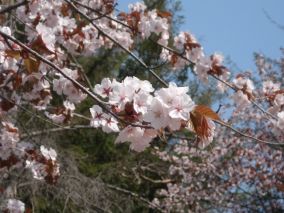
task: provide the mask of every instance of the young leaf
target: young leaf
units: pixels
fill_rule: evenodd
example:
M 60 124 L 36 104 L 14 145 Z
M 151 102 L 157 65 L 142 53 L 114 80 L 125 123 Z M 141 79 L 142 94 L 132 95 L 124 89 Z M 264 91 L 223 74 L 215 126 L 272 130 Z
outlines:
M 31 57 L 30 57 L 26 59 L 24 59 L 24 63 L 27 71 L 28 71 L 29 74 L 36 72 L 38 72 L 38 70 L 40 63 L 39 61 Z
M 221 119 L 217 113 L 215 112 L 210 108 L 206 106 L 202 105 L 197 105 L 194 110 L 194 113 L 197 113 L 201 115 L 211 119 L 213 120 L 217 120 L 221 121 Z

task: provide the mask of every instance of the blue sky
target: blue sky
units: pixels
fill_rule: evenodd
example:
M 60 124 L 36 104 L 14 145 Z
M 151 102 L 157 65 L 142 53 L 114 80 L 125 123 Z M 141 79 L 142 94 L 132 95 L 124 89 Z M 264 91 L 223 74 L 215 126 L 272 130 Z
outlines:
M 216 52 L 220 52 L 230 57 L 233 62 L 236 63 L 241 70 L 252 70 L 255 68 L 253 62 L 253 52 L 260 52 L 274 58 L 280 57 L 280 47 L 284 47 L 284 29 L 279 29 L 276 25 L 272 24 L 266 16 L 263 10 L 265 10 L 275 21 L 284 26 L 284 0 L 216 0 L 182 0 L 183 9 L 181 14 L 185 16 L 185 23 L 181 26 L 181 30 L 193 33 L 198 39 L 204 48 L 205 52 L 209 54 Z M 118 0 L 119 8 L 125 10 L 129 2 L 137 2 L 132 0 Z

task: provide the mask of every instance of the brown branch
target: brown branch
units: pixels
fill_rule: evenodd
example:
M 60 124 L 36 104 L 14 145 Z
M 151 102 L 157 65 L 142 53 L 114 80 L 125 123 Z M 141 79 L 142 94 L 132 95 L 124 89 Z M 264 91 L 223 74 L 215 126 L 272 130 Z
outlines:
M 214 120 L 214 122 L 220 124 L 222 126 L 224 126 L 228 128 L 242 136 L 253 140 L 258 142 L 270 145 L 279 145 L 284 146 L 284 143 L 270 142 L 256 138 L 250 135 L 244 133 L 231 126 L 228 124 L 227 124 L 224 122 L 216 120 Z
M 142 197 L 136 193 L 133 192 L 116 186 L 109 184 L 105 184 L 108 188 L 130 195 L 133 197 L 138 199 L 142 201 L 147 204 L 149 208 L 157 210 L 160 212 L 165 212 L 161 208 L 152 203 L 148 200 Z
M 23 139 L 27 137 L 31 137 L 40 136 L 38 135 L 53 133 L 63 131 L 71 130 L 88 129 L 97 129 L 91 126 L 85 125 L 75 125 L 73 126 L 64 126 L 57 128 L 53 128 L 37 131 L 32 132 L 28 134 L 21 134 L 21 139 Z

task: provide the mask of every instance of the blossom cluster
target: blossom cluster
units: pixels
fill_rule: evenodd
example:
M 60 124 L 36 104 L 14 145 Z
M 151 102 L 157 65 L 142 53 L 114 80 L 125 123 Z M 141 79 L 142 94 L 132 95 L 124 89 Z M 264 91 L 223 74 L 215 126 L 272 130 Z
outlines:
M 112 48 L 114 44 L 111 40 L 101 35 L 97 28 L 93 23 L 86 23 L 74 16 L 70 5 L 63 1 L 49 1 L 42 0 L 38 1 L 33 1 L 28 4 L 28 10 L 24 7 L 18 7 L 17 12 L 17 17 L 25 23 L 25 31 L 28 36 L 30 42 L 40 44 L 41 50 L 48 54 L 54 54 L 63 52 L 59 45 L 64 46 L 71 53 L 77 55 L 94 55 L 102 48 Z M 167 44 L 169 37 L 169 21 L 158 10 L 147 11 L 146 6 L 142 3 L 129 5 L 131 10 L 130 14 L 122 13 L 117 16 L 131 27 L 138 30 L 142 39 L 146 39 L 153 33 L 159 36 L 162 43 Z M 84 0 L 78 5 L 78 9 L 83 13 L 88 14 L 90 19 L 94 19 L 99 18 L 99 22 L 98 27 L 109 35 L 115 40 L 126 48 L 131 48 L 134 42 L 133 33 L 130 29 L 122 26 L 115 21 L 111 21 L 107 18 L 102 16 L 104 12 L 115 19 L 117 18 L 113 10 L 114 2 L 102 1 L 91 2 Z M 87 8 L 91 8 L 99 13 L 89 13 Z
M 44 73 L 37 72 L 40 65 L 40 62 L 26 52 L 20 49 L 18 45 L 14 43 L 7 43 L 4 38 L 0 38 L 1 51 L 0 55 L 2 56 L 0 60 L 1 64 L 0 81 L 2 93 L 1 102 L 1 107 L 0 112 L 4 113 L 16 108 L 17 103 L 23 101 L 27 101 L 33 105 L 36 109 L 40 110 L 44 110 L 49 103 L 52 98 L 50 91 L 50 85 L 48 81 L 43 77 Z M 11 29 L 8 27 L 1 27 L 0 30 L 8 35 L 11 35 Z M 25 72 L 19 72 L 20 67 L 24 66 Z
M 213 75 L 217 77 L 222 80 L 227 81 L 230 75 L 230 73 L 226 67 L 222 65 L 223 61 L 223 55 L 216 53 L 210 56 L 206 56 L 201 45 L 200 45 L 196 39 L 192 34 L 186 32 L 182 32 L 175 36 L 173 46 L 176 51 L 174 52 L 166 48 L 162 49 L 160 57 L 162 61 L 168 61 L 171 65 L 174 70 L 181 70 L 186 68 L 192 66 L 194 71 L 202 82 L 208 83 L 208 79 L 209 75 Z M 222 92 L 224 92 L 226 88 L 224 84 L 220 80 L 217 84 L 217 89 Z
M 143 39 L 146 39 L 150 37 L 153 33 L 160 37 L 159 42 L 164 45 L 168 45 L 169 33 L 169 24 L 168 17 L 170 16 L 169 14 L 165 14 L 156 10 L 147 11 L 146 5 L 143 3 L 134 3 L 136 4 L 131 4 L 129 5 L 130 11 L 131 9 L 130 14 L 119 14 L 122 20 L 126 20 L 129 25 L 134 28 L 138 28 L 138 31 Z M 136 22 L 133 22 L 133 19 L 136 19 Z
M 121 82 L 120 82 L 106 78 L 102 80 L 101 84 L 97 84 L 94 89 L 95 93 L 105 99 L 114 113 L 122 120 L 133 123 L 130 125 L 126 125 L 123 130 L 120 131 L 116 142 L 131 142 L 131 148 L 137 151 L 141 151 L 148 147 L 151 140 L 157 136 L 160 130 L 167 128 L 172 131 L 178 130 L 184 127 L 183 125 L 190 119 L 190 112 L 194 110 L 195 105 L 188 93 L 188 87 L 179 87 L 174 83 L 170 83 L 168 88 L 159 89 L 155 91 L 150 82 L 145 80 L 140 80 L 135 77 L 127 77 Z M 90 124 L 95 127 L 101 127 L 104 132 L 119 132 L 118 120 L 115 118 L 106 114 L 100 106 L 94 105 L 90 110 L 92 117 Z
M 284 90 L 282 89 L 281 88 L 281 84 L 275 82 L 275 84 L 272 80 L 268 80 L 263 82 L 263 90 L 262 88 L 263 95 L 266 99 L 268 101 L 269 105 L 268 111 L 277 117 L 277 121 L 273 121 L 273 130 L 277 137 L 283 138 L 284 136 L 283 132 L 284 128 L 284 113 L 283 109 L 284 105 Z
M 31 168 L 34 178 L 39 179 L 44 179 L 51 183 L 55 182 L 59 174 L 59 166 L 56 160 L 57 155 L 54 149 L 47 149 L 43 146 L 40 147 L 40 152 L 36 150 L 31 143 L 25 142 L 20 142 L 19 130 L 13 124 L 6 122 L 2 122 L 2 125 L 0 137 L 0 172 L 8 169 L 20 167 L 23 165 L 27 168 Z
M 101 35 L 97 27 L 92 23 L 87 23 L 75 16 L 71 7 L 67 2 L 61 1 L 41 1 L 31 1 L 24 7 L 17 7 L 17 18 L 22 21 L 24 28 L 24 32 L 27 36 L 29 46 L 61 68 L 63 73 L 78 81 L 83 78 L 78 71 L 79 70 L 66 66 L 70 64 L 70 60 L 66 57 L 65 50 L 69 54 L 85 56 L 94 55 L 105 48 L 111 48 L 115 47 L 112 41 L 105 36 Z M 65 96 L 67 100 L 75 104 L 79 103 L 87 97 L 84 93 L 63 76 L 52 69 L 30 54 L 11 42 L 7 43 L 4 38 L 1 38 L 1 54 L 0 62 L 4 70 L 1 73 L 1 84 L 5 86 L 4 90 L 9 90 L 7 96 L 16 103 L 20 101 L 20 96 L 40 110 L 45 110 L 52 100 L 51 89 L 61 96 Z M 119 18 L 126 24 L 133 23 L 136 19 L 135 26 L 140 33 L 135 35 L 143 39 L 147 38 L 153 33 L 160 37 L 161 42 L 166 44 L 169 37 L 169 19 L 156 10 L 148 11 L 143 3 L 139 3 L 130 5 L 131 14 L 118 14 L 118 18 L 113 11 L 114 2 L 110 1 L 98 1 L 94 2 L 82 1 L 80 5 L 76 5 L 81 12 L 88 14 L 90 19 L 95 19 L 99 17 L 99 22 L 98 27 L 126 49 L 131 49 L 135 38 L 132 30 L 104 17 L 100 17 L 101 13 L 105 12 L 114 19 Z M 12 109 L 15 105 L 2 99 L 4 111 Z M 9 27 L 2 27 L 1 31 L 9 35 L 13 33 Z M 90 13 L 86 7 L 101 11 L 97 13 Z M 17 72 L 19 69 L 19 65 L 24 66 L 26 72 Z M 19 94 L 15 91 L 25 88 L 23 94 Z M 60 116 L 62 122 L 64 116 L 62 113 L 55 113 Z M 53 82 L 48 81 L 47 77 L 52 78 Z M 53 117 L 58 123 L 59 118 Z M 50 85 L 52 83 L 52 89 Z
M 233 99 L 237 106 L 237 107 L 242 108 L 250 104 L 250 101 L 253 97 L 253 93 L 254 87 L 253 82 L 249 79 L 242 75 L 238 75 L 233 81 L 234 86 L 238 89 L 237 90 L 233 95 L 232 99 Z
M 3 205 L 3 206 L 0 210 L 4 212 L 13 213 L 24 213 L 25 211 L 25 204 L 19 200 L 15 199 L 9 199 L 8 200 L 7 199 Z
M 49 112 L 45 112 L 45 115 L 55 123 L 68 123 L 71 119 L 73 117 L 73 113 L 75 109 L 75 105 L 72 103 L 68 101 L 64 101 L 63 106 L 64 107 L 58 107 L 53 110 L 53 113 Z
M 279 69 L 272 64 L 270 60 L 266 60 L 262 57 L 258 56 L 256 62 L 259 73 L 259 80 L 254 80 L 254 82 L 248 78 L 252 75 L 250 73 L 246 73 L 237 75 L 233 82 L 237 92 L 232 95 L 236 109 L 232 112 L 231 120 L 236 123 L 242 123 L 242 125 L 253 125 L 256 127 L 251 131 L 260 138 L 271 140 L 271 134 L 273 134 L 273 139 L 279 143 L 283 143 L 284 135 L 283 118 L 284 96 L 283 85 L 281 82 L 281 72 L 276 71 Z M 261 114 L 260 112 L 252 107 L 247 107 L 252 105 L 252 101 L 258 103 L 258 106 L 263 106 L 262 111 L 267 111 L 266 115 Z M 268 131 L 254 131 L 259 129 L 266 130 Z M 281 60 L 277 64 L 281 65 Z
M 19 169 L 23 167 L 31 170 L 34 178 L 40 180 L 44 180 L 48 183 L 53 184 L 55 183 L 59 175 L 59 165 L 57 161 L 57 155 L 54 149 L 48 149 L 41 145 L 39 152 L 31 143 L 22 141 L 20 139 L 19 130 L 12 124 L 8 122 L 2 122 L 2 126 L 0 134 L 0 174 L 2 175 L 8 172 Z M 25 211 L 25 205 L 21 201 L 14 199 L 7 199 L 1 208 L 1 211 L 6 212 L 6 211 L 10 212 L 21 213 Z M 1 188 L 2 192 L 6 190 Z
M 79 103 L 84 100 L 87 96 L 87 95 L 83 93 L 80 89 L 76 88 L 76 86 L 70 81 L 60 74 L 56 73 L 55 75 L 59 77 L 59 79 L 55 78 L 53 81 L 53 90 L 59 95 L 65 95 L 68 100 L 73 103 Z M 77 80 L 79 77 L 78 72 L 77 70 L 73 70 L 66 68 L 65 67 L 62 71 L 62 72 L 70 77 L 75 80 Z M 73 108 L 74 108 L 74 106 L 70 107 Z

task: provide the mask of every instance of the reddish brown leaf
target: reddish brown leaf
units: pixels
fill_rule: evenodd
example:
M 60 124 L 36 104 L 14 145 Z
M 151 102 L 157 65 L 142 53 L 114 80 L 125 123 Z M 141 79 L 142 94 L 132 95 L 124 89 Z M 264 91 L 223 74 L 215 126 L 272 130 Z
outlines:
M 61 12 L 64 17 L 68 16 L 69 15 L 69 11 L 70 7 L 69 4 L 65 3 L 63 4 L 62 4 L 61 8 Z
M 201 105 L 197 105 L 194 110 L 195 115 L 197 113 L 201 115 L 211 119 L 213 120 L 217 120 L 221 121 L 221 119 L 217 113 L 212 110 L 212 109 L 207 106 Z
M 7 123 L 5 123 L 4 126 L 8 132 L 14 133 L 18 133 L 18 129 L 12 126 Z
M 27 71 L 29 74 L 33 73 L 38 72 L 38 70 L 40 63 L 39 61 L 33 58 L 29 57 L 30 58 L 24 59 L 24 61 L 25 67 Z
M 13 154 L 7 159 L 5 160 L 1 160 L 0 158 L 0 168 L 4 168 L 5 167 L 9 168 L 13 166 L 14 165 L 19 162 L 18 158 Z
M 177 63 L 178 59 L 179 58 L 177 54 L 173 54 L 171 57 L 171 60 L 170 61 L 172 65 L 176 65 L 174 64 Z
M 117 17 L 121 20 L 125 20 L 127 18 L 127 14 L 124 12 L 122 12 L 118 14 Z
M 198 136 L 202 138 L 207 138 L 211 136 L 210 134 L 211 130 L 210 128 L 207 120 L 206 117 L 201 114 L 197 112 L 194 112 L 190 113 L 190 120 L 195 132 L 197 135 Z
M 14 74 L 13 79 L 14 77 L 13 84 L 14 89 L 16 89 L 20 87 L 22 83 L 22 76 L 18 74 Z
M 47 47 L 43 40 L 41 35 L 40 35 L 30 44 L 32 45 L 30 45 L 32 49 L 42 54 L 46 53 L 47 54 L 54 54 L 54 52 Z
M 216 114 L 213 110 L 206 106 L 202 105 L 197 105 L 194 110 L 190 113 L 190 119 L 188 123 L 188 125 L 191 125 L 200 140 L 201 139 L 210 138 L 212 133 L 211 125 L 210 124 L 208 119 L 221 121 L 221 120 L 217 113 Z
M 0 107 L 2 110 L 7 112 L 8 111 L 15 106 L 15 104 L 11 102 L 4 99 L 0 102 Z
M 157 15 L 162 18 L 167 18 L 172 17 L 172 14 L 170 12 L 166 11 L 157 11 Z
M 13 50 L 7 49 L 9 50 L 5 50 L 6 56 L 11 57 L 17 59 L 19 59 L 21 55 L 21 51 L 19 50 Z

